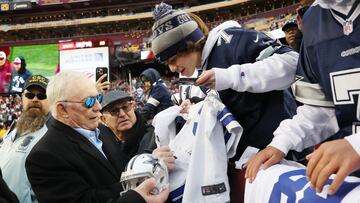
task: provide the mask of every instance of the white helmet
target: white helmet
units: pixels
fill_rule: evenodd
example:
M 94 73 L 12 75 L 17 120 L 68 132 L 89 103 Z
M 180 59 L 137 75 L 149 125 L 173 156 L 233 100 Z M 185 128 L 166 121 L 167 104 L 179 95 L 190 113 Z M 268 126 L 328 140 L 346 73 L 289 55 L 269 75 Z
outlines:
M 139 185 L 145 180 L 152 177 L 156 178 L 156 186 L 152 193 L 153 194 L 157 194 L 169 185 L 169 180 L 167 166 L 162 160 L 151 154 L 144 153 L 135 156 L 129 161 L 126 167 L 124 172 L 122 172 L 120 181 L 122 185 L 125 192 L 131 189 L 135 188 Z

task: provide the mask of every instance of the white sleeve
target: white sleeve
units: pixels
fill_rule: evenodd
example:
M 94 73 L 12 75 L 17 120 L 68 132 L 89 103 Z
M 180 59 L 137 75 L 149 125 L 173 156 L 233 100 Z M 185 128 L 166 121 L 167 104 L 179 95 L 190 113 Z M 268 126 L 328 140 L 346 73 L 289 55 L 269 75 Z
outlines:
M 345 138 L 351 145 L 358 154 L 360 157 L 360 133 L 356 133 L 358 134 L 354 134 L 346 137 Z
M 297 151 L 301 151 L 306 148 L 314 145 L 319 143 L 324 140 L 336 133 L 339 129 L 334 109 L 332 108 L 319 107 L 307 105 L 304 105 L 297 108 L 297 114 L 291 119 L 287 119 L 281 122 L 279 126 L 274 133 L 274 137 L 272 141 L 269 145 L 274 147 L 280 150 L 286 154 L 292 149 Z
M 282 90 L 288 88 L 294 82 L 295 78 L 295 74 L 297 66 L 298 57 L 298 53 L 291 51 L 286 53 L 280 54 L 275 54 L 263 60 L 254 63 L 250 63 L 239 65 L 233 65 L 226 69 L 212 68 L 215 72 L 215 89 L 219 91 L 230 88 L 239 92 L 243 92 L 246 91 L 256 93 L 261 92 L 265 92 L 273 90 Z

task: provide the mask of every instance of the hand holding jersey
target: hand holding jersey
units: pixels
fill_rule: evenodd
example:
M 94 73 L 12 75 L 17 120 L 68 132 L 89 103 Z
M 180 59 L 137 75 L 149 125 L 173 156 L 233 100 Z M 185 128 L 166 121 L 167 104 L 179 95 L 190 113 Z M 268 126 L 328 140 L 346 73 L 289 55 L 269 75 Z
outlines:
M 158 157 L 164 161 L 169 171 L 171 171 L 175 169 L 175 158 L 168 145 L 163 145 L 165 146 L 161 146 L 155 149 L 152 154 Z
M 246 171 L 245 176 L 246 180 L 247 178 L 251 184 L 255 179 L 257 173 L 261 166 L 262 169 L 266 169 L 271 166 L 280 162 L 285 156 L 285 154 L 281 151 L 274 147 L 270 146 L 269 146 L 251 158 L 247 163 Z
M 307 166 L 306 175 L 312 186 L 318 192 L 322 191 L 324 185 L 327 181 L 329 176 L 335 172 L 336 176 L 329 189 L 327 194 L 333 195 L 337 191 L 347 175 L 351 173 L 360 168 L 360 156 L 353 148 L 347 140 L 342 139 L 329 142 L 323 144 L 314 152 L 306 157 L 309 161 Z
M 359 191 L 360 193 L 360 178 L 349 176 L 346 178 L 336 194 L 332 195 L 328 195 L 331 183 L 335 181 L 333 175 L 326 181 L 323 192 L 319 193 L 312 189 L 307 179 L 305 167 L 297 162 L 282 160 L 280 164 L 272 166 L 265 170 L 260 170 L 255 181 L 251 183 L 247 181 L 245 186 L 244 203 L 265 202 L 274 203 L 287 202 L 296 203 L 294 202 L 318 203 L 322 202 L 333 203 L 350 203 L 359 202 L 360 198 Z

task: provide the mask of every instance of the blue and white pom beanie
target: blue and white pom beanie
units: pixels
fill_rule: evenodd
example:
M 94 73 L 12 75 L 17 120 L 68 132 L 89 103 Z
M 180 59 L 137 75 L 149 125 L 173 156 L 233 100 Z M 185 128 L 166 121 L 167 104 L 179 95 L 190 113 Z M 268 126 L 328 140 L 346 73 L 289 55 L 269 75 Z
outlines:
M 179 10 L 173 10 L 171 6 L 165 3 L 160 4 L 156 5 L 153 14 L 155 22 L 152 28 L 153 35 L 152 38 L 152 49 L 157 59 L 163 62 L 175 55 L 180 51 L 185 50 L 187 45 L 186 42 L 190 41 L 193 42 L 197 42 L 204 37 L 203 33 L 199 28 L 197 24 L 188 14 L 183 11 Z

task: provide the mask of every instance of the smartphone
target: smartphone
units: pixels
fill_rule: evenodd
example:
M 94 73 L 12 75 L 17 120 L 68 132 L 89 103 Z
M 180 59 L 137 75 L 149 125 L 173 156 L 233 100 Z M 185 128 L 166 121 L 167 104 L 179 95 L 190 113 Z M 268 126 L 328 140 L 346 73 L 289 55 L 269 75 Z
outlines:
M 192 77 L 190 78 L 184 77 L 180 78 L 179 79 L 179 84 L 182 85 L 194 85 L 196 80 L 199 78 L 195 77 L 194 78 Z
M 106 74 L 108 75 L 104 78 L 103 79 L 101 82 L 101 83 L 104 82 L 108 81 L 109 76 L 108 73 L 108 68 L 106 67 L 97 67 L 96 70 L 96 76 L 95 81 L 99 81 L 98 80 L 102 75 Z

